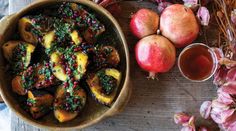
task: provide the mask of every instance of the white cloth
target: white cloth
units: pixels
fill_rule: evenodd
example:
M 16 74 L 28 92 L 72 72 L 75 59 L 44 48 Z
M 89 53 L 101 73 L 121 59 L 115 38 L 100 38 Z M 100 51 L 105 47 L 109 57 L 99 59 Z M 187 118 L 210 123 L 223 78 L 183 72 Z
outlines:
M 1 103 L 0 106 L 0 131 L 10 131 L 11 129 L 11 125 L 10 127 L 11 123 L 11 118 L 9 109 L 5 106 L 7 105 Z

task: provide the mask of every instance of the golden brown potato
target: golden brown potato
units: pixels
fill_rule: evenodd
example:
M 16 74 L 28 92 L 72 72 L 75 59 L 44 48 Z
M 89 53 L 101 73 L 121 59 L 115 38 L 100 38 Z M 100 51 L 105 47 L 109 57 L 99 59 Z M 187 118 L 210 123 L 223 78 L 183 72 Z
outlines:
M 64 87 L 63 86 L 59 86 L 57 90 L 55 96 L 54 109 L 55 107 L 54 114 L 55 118 L 60 122 L 64 122 L 69 121 L 73 119 L 78 116 L 78 115 L 80 111 L 66 111 L 68 110 L 61 108 L 57 108 L 63 105 L 64 104 L 65 104 L 66 95 L 66 91 Z M 74 96 L 79 96 L 80 98 L 81 109 L 80 109 L 81 111 L 84 106 L 85 106 L 87 97 L 85 92 L 84 89 L 80 88 L 80 89 L 74 91 Z
M 85 41 L 92 44 L 96 42 L 98 36 L 104 32 L 105 32 L 105 27 L 103 26 L 101 26 L 101 28 L 97 30 L 94 30 L 90 27 L 85 31 L 83 35 L 85 40 L 87 40 Z
M 55 31 L 51 31 L 47 33 L 43 36 L 43 40 L 42 45 L 43 46 L 47 49 L 51 48 L 54 40 L 55 40 Z
M 5 58 L 10 62 L 12 62 L 12 60 L 13 58 L 14 60 L 13 55 L 16 51 L 16 48 L 20 48 L 19 45 L 22 44 L 26 47 L 26 53 L 25 57 L 22 57 L 22 62 L 24 59 L 25 63 L 25 66 L 28 66 L 30 62 L 31 56 L 31 55 L 34 51 L 35 50 L 35 46 L 34 46 L 31 44 L 27 43 L 23 41 L 9 41 L 5 43 L 2 48 L 3 48 L 3 53 Z
M 47 63 L 43 65 L 38 65 L 35 70 L 36 72 L 36 76 L 37 80 L 35 82 L 34 87 L 36 87 L 38 89 L 44 88 L 54 85 L 57 81 L 51 71 L 51 69 L 49 65 L 49 63 Z M 47 75 L 52 75 L 50 76 L 45 76 Z
M 109 65 L 116 66 L 118 65 L 120 61 L 120 57 L 117 50 L 113 47 L 111 46 L 104 46 L 104 48 L 103 46 L 101 50 L 104 54 L 105 52 L 106 61 Z
M 25 41 L 30 43 L 35 44 L 38 42 L 37 38 L 31 31 L 30 33 L 30 28 L 32 28 L 32 23 L 30 19 L 26 17 L 24 17 L 20 19 L 18 24 L 18 28 L 21 38 Z
M 53 101 L 54 99 L 52 95 L 46 92 L 37 90 L 35 91 L 28 91 L 28 101 L 27 99 L 28 104 L 30 107 L 30 112 L 33 118 L 37 119 L 43 116 L 49 112 L 50 110 L 51 105 L 52 107 Z
M 62 54 L 58 52 L 55 52 L 51 54 L 50 59 L 51 63 L 54 65 L 52 71 L 55 77 L 60 80 L 62 81 L 66 81 L 67 80 L 67 76 L 65 70 L 61 64 L 60 63 L 61 60 L 62 62 L 61 57 Z
M 101 87 L 101 82 L 99 77 L 98 74 L 94 74 L 89 76 L 87 80 L 88 85 L 90 89 L 90 91 L 92 95 L 95 99 L 96 100 L 100 103 L 105 105 L 110 106 L 114 100 L 115 96 L 116 96 L 117 92 L 118 89 L 117 89 L 120 82 L 121 77 L 121 73 L 118 70 L 110 68 L 109 69 L 105 69 L 105 75 L 110 76 L 116 79 L 116 86 L 114 90 L 113 88 L 113 91 L 109 94 L 104 93 L 104 90 L 102 86 Z
M 70 34 L 72 41 L 76 44 L 74 45 L 78 45 L 81 44 L 82 40 L 82 37 L 78 35 L 80 34 L 75 30 L 71 32 L 73 33 Z
M 26 95 L 27 94 L 27 90 L 23 87 L 22 82 L 21 76 L 15 76 L 17 77 L 13 78 L 12 82 L 11 85 L 12 83 L 12 88 L 13 92 L 17 93 L 19 95 Z
M 52 70 L 54 71 L 52 71 L 55 77 L 62 81 L 66 81 L 68 77 L 66 73 L 66 71 L 62 65 L 59 63 L 62 61 L 61 56 L 62 54 L 58 52 L 55 52 L 51 54 L 50 58 L 51 62 L 55 65 L 54 66 Z M 76 58 L 76 60 L 75 58 L 77 64 L 77 68 L 78 74 L 75 74 L 74 72 L 75 79 L 77 80 L 81 79 L 83 75 L 86 71 L 86 68 L 88 64 L 88 58 L 87 54 L 86 54 L 82 52 L 76 52 L 74 53 Z

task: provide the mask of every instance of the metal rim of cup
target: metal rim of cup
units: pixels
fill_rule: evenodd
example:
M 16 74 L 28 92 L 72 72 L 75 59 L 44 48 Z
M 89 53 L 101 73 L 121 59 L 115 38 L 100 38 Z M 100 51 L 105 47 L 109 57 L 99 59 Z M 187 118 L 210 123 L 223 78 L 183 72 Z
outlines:
M 211 78 L 215 73 L 217 69 L 218 62 L 217 57 L 213 50 L 209 46 L 202 43 L 194 43 L 192 44 L 191 44 L 184 48 L 179 55 L 178 60 L 178 68 L 182 76 L 183 76 L 187 79 L 193 82 L 203 82 Z M 180 66 L 180 60 L 183 53 L 189 49 L 195 46 L 198 46 L 196 45 L 200 45 L 208 48 L 208 50 L 212 57 L 213 61 L 213 66 L 211 74 L 207 77 L 201 80 L 195 80 L 191 79 L 184 74 Z

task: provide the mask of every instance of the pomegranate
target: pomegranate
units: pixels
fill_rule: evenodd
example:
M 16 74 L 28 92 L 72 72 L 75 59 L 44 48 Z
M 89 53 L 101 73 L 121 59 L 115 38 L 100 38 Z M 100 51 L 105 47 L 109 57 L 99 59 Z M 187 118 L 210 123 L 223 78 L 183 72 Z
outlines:
M 151 10 L 147 9 L 141 9 L 133 15 L 131 19 L 130 26 L 131 31 L 136 37 L 141 38 L 145 37 L 146 36 L 151 35 L 156 33 L 159 25 L 159 17 L 157 13 Z
M 168 6 L 162 13 L 160 19 L 160 29 L 163 36 L 164 36 L 174 43 L 176 48 L 184 47 L 191 43 L 197 38 L 199 31 L 199 26 L 196 18 L 194 14 L 191 9 L 180 4 L 175 4 Z
M 149 76 L 150 78 L 154 78 L 156 73 L 160 73 L 167 72 L 172 68 L 175 62 L 176 58 L 176 52 L 175 48 L 171 42 L 169 40 L 162 36 L 158 35 L 151 35 L 142 39 L 137 43 L 135 48 L 136 60 L 140 67 L 145 70 L 149 72 Z

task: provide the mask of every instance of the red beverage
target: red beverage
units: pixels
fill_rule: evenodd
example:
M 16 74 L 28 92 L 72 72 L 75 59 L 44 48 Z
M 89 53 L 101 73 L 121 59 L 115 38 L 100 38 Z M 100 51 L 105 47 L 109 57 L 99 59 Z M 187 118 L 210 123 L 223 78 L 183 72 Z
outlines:
M 181 72 L 186 78 L 195 81 L 203 81 L 208 79 L 212 76 L 216 69 L 216 57 L 213 51 L 207 46 L 199 43 L 200 44 L 193 44 L 186 47 L 181 53 L 179 57 L 178 65 Z

